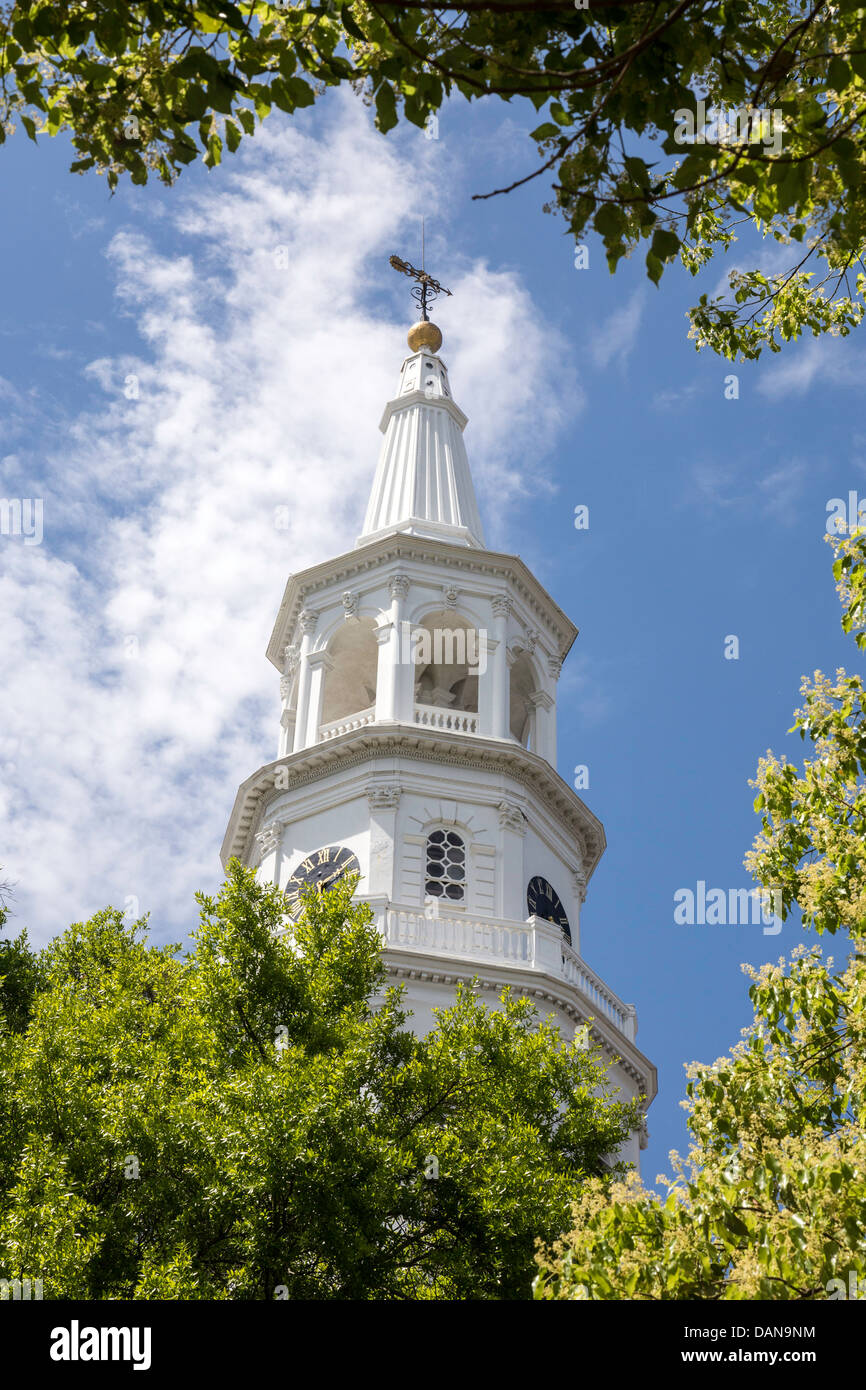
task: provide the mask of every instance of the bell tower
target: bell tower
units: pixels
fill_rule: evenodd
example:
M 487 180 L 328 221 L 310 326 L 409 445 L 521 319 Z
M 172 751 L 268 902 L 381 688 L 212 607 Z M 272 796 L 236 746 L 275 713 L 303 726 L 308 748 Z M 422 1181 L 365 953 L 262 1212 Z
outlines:
M 348 871 L 360 872 L 358 895 L 373 908 L 390 978 L 405 985 L 413 1027 L 423 1033 L 434 1025 L 433 1009 L 451 1003 L 458 982 L 476 979 L 491 1005 L 505 984 L 533 999 L 541 1016 L 552 1014 L 566 1037 L 589 1022 L 624 1097 L 656 1095 L 656 1069 L 636 1046 L 637 1016 L 583 960 L 580 915 L 589 883 L 606 845 L 602 824 L 556 771 L 557 679 L 578 630 L 519 558 L 486 549 L 463 436 L 467 418 L 453 399 L 439 328 L 427 318 L 428 298 L 445 290 L 430 276 L 393 257 L 392 265 L 414 278 L 422 318 L 410 331 L 397 387 L 381 418 L 383 441 L 361 536 L 354 549 L 289 578 L 266 655 L 280 674 L 281 714 L 277 755 L 239 788 L 221 850 L 223 863 L 235 854 L 295 899 L 304 883 L 326 884 Z M 636 1164 L 647 1133 L 643 1125 L 621 1155 Z

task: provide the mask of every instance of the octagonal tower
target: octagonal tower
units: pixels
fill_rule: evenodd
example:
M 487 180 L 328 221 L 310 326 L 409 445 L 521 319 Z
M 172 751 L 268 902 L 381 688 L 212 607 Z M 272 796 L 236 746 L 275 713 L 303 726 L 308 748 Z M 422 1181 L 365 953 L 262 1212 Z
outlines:
M 656 1069 L 636 1046 L 637 1016 L 587 965 L 581 953 L 581 910 L 592 875 L 606 845 L 602 824 L 556 771 L 556 692 L 561 667 L 578 630 L 519 558 L 486 550 L 463 435 L 467 418 L 454 402 L 435 324 L 413 328 L 397 391 L 380 420 L 384 437 L 362 534 L 353 550 L 294 575 L 288 582 L 267 653 L 280 675 L 282 706 L 277 759 L 254 772 L 238 790 L 222 849 L 223 864 L 234 854 L 293 896 L 303 882 L 324 881 L 355 867 L 361 874 L 358 895 L 374 909 L 390 977 L 405 984 L 414 1028 L 422 1033 L 434 1025 L 433 1008 L 452 1003 L 457 983 L 475 978 L 491 1004 L 505 984 L 532 998 L 542 1015 L 552 1014 L 567 1037 L 588 1022 L 613 1066 L 611 1075 L 626 1097 L 656 1095 Z M 647 1132 L 642 1125 L 621 1156 L 636 1163 Z

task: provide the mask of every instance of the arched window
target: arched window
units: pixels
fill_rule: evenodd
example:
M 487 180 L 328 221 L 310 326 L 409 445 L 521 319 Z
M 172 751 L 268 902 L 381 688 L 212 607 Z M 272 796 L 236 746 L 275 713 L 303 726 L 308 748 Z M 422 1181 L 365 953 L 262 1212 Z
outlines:
M 466 876 L 466 854 L 464 840 L 453 831 L 433 830 L 427 838 L 425 895 L 437 898 L 444 898 L 453 902 L 463 902 L 465 898 Z

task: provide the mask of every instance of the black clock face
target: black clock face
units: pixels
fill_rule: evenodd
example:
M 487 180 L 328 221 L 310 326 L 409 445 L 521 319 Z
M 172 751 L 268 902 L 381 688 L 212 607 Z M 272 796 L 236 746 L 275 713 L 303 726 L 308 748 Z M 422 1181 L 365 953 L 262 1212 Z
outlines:
M 534 915 L 558 925 L 569 943 L 571 942 L 571 936 L 569 922 L 558 895 L 546 879 L 537 875 L 529 881 L 527 888 L 527 905 L 529 916 Z
M 301 908 L 300 893 L 302 888 L 316 887 L 325 892 L 347 874 L 360 872 L 360 866 L 356 855 L 344 846 L 328 846 L 315 851 L 303 860 L 287 883 L 285 891 L 291 913 L 295 914 Z

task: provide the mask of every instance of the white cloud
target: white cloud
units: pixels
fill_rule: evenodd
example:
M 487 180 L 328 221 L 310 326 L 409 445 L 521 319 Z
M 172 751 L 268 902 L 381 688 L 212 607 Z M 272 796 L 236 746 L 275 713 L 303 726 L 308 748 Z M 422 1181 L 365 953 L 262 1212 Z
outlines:
M 815 474 L 815 460 L 809 468 L 803 460 L 787 459 L 785 463 L 773 469 L 758 480 L 757 485 L 764 513 L 779 522 L 791 524 L 801 515 L 799 505 L 808 479 Z
M 864 377 L 863 354 L 852 353 L 848 344 L 837 338 L 825 337 L 810 341 L 799 347 L 789 346 L 785 348 L 777 365 L 768 366 L 759 380 L 758 391 L 773 400 L 792 394 L 802 395 L 816 385 L 861 387 Z
M 448 157 L 427 141 L 423 159 L 401 157 L 402 145 L 376 136 L 363 107 L 341 99 L 320 139 L 274 117 L 211 183 L 175 189 L 158 215 L 159 251 L 147 224 L 132 225 L 109 244 L 119 307 L 134 318 L 144 345 L 136 358 L 107 351 L 85 373 L 101 404 L 61 423 L 64 452 L 56 454 L 57 404 L 52 402 L 51 433 L 38 434 L 39 402 L 23 381 L 10 389 L 29 430 L 14 429 L 14 479 L 23 496 L 43 495 L 45 540 L 41 548 L 0 537 L 0 619 L 6 656 L 0 707 L 0 808 L 5 826 L 0 858 L 16 886 L 15 921 L 29 925 L 38 941 L 107 903 L 137 898 L 159 937 L 181 938 L 194 923 L 193 891 L 219 881 L 218 848 L 238 782 L 276 752 L 278 680 L 263 654 L 287 574 L 354 545 L 379 448 L 378 418 L 396 382 L 409 319 L 406 285 L 387 268 L 387 254 L 415 241 L 416 210 L 431 196 L 430 171 Z M 542 321 L 516 275 L 452 255 L 447 306 L 439 315 L 456 396 L 471 418 L 467 441 L 491 543 L 504 525 L 484 499 L 507 499 L 544 480 L 534 461 L 582 398 L 574 373 L 559 369 L 565 346 Z M 371 285 L 393 304 L 393 317 L 371 302 Z M 279 507 L 288 508 L 288 529 L 274 525 Z M 275 251 L 288 248 L 285 270 Z
M 651 402 L 656 409 L 666 411 L 675 409 L 679 410 L 698 395 L 701 390 L 700 384 L 696 382 L 677 388 L 666 388 L 654 394 Z
M 615 358 L 622 366 L 635 346 L 646 302 L 646 290 L 639 286 L 622 307 L 614 311 L 593 337 L 591 348 L 592 357 L 597 366 L 604 370 Z

